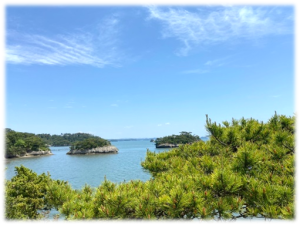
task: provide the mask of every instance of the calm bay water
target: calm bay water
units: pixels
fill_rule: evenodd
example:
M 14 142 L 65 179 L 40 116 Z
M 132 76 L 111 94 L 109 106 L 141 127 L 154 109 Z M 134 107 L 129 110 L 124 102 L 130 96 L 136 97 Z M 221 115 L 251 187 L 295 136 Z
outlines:
M 168 149 L 156 149 L 154 143 L 147 140 L 139 140 L 137 141 L 126 141 L 110 142 L 119 149 L 119 154 L 106 154 L 84 155 L 65 155 L 69 151 L 69 147 L 49 147 L 54 155 L 37 157 L 5 159 L 5 171 L 6 179 L 11 179 L 15 174 L 15 166 L 23 165 L 28 168 L 29 168 L 38 174 L 50 172 L 52 178 L 67 181 L 71 184 L 72 188 L 77 189 L 82 189 L 86 183 L 93 187 L 98 187 L 104 180 L 105 175 L 106 179 L 117 183 L 132 180 L 148 181 L 151 177 L 150 173 L 142 168 L 141 162 L 145 160 L 147 150 L 158 152 L 168 151 Z M 52 220 L 54 215 L 60 213 L 52 208 L 48 220 Z M 239 218 L 238 221 L 250 221 L 246 218 Z M 252 218 L 256 221 L 265 220 L 260 218 Z M 64 216 L 60 216 L 60 220 L 63 220 Z
M 149 180 L 151 176 L 150 173 L 142 168 L 141 162 L 145 160 L 147 148 L 151 151 L 161 152 L 166 150 L 156 149 L 154 143 L 147 140 L 139 140 L 135 141 L 126 141 L 110 142 L 119 149 L 119 153 L 115 154 L 78 155 L 65 155 L 69 151 L 69 147 L 49 147 L 54 155 L 37 157 L 6 159 L 6 172 L 5 170 L 6 179 L 11 179 L 15 174 L 14 167 L 22 165 L 29 168 L 38 174 L 50 172 L 52 178 L 67 181 L 71 184 L 72 188 L 79 189 L 83 188 L 86 183 L 93 187 L 97 187 L 104 181 L 104 177 L 113 182 L 120 182 L 132 180 L 140 180 L 144 181 Z

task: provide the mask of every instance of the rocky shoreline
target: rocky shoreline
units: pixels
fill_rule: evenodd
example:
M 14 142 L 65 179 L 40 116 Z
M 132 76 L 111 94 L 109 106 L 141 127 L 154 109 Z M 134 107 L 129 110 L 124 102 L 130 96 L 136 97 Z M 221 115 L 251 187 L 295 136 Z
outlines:
M 156 145 L 156 148 L 173 148 L 178 147 L 182 144 L 173 144 L 166 143 L 162 144 Z
M 71 150 L 65 154 L 71 155 L 78 154 L 93 154 L 110 153 L 118 153 L 118 148 L 114 146 L 106 146 L 102 147 L 99 147 L 91 149 L 81 150 Z
M 6 158 L 21 158 L 32 157 L 43 156 L 52 155 L 54 154 L 50 151 L 32 151 L 21 155 L 7 155 Z

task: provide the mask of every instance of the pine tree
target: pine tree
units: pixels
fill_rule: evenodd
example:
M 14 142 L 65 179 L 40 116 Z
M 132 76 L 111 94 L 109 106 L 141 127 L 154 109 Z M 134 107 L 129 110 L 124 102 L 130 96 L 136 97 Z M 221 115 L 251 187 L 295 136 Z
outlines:
M 153 177 L 148 181 L 133 181 L 116 184 L 106 180 L 96 189 L 86 186 L 81 190 L 73 190 L 66 182 L 54 180 L 44 175 L 37 176 L 24 167 L 17 169 L 17 175 L 10 181 L 6 182 L 6 218 L 38 218 L 37 210 L 45 207 L 55 207 L 69 219 L 180 219 L 213 219 L 218 220 L 257 217 L 275 219 L 294 219 L 295 192 L 294 188 L 295 160 L 294 152 L 295 118 L 275 114 L 267 123 L 259 122 L 251 118 L 237 120 L 225 121 L 221 124 L 212 123 L 210 119 L 206 116 L 206 128 L 210 135 L 209 141 L 205 142 L 201 141 L 179 146 L 179 147 L 166 152 L 158 153 L 147 151 L 147 156 L 142 166 L 150 171 Z M 32 202 L 36 202 L 35 207 L 31 207 Z M 30 194 L 25 198 L 23 192 Z M 26 179 L 26 185 L 22 185 Z

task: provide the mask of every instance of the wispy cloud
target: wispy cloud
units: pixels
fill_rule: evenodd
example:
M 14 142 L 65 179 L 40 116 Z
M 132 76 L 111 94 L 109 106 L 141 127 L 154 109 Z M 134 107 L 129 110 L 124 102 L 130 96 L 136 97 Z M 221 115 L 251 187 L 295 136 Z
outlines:
M 110 18 L 105 20 L 99 25 L 92 29 L 88 30 L 82 30 L 75 33 L 59 34 L 51 36 L 29 33 L 21 33 L 15 30 L 7 30 L 6 60 L 8 63 L 19 64 L 28 64 L 63 65 L 79 64 L 95 66 L 96 67 L 103 67 L 109 65 L 118 66 L 122 55 L 117 47 L 118 43 L 118 19 L 114 18 Z
M 166 125 L 170 125 L 170 123 L 168 122 L 166 123 L 164 124 Z
M 110 106 L 114 107 L 118 107 L 118 104 L 111 104 Z
M 233 61 L 231 58 L 231 56 L 224 56 L 226 57 L 218 58 L 213 60 L 209 60 L 203 65 L 207 66 L 211 66 L 218 67 L 227 65 Z
M 157 126 L 162 126 L 162 124 L 158 124 Z
M 291 33 L 293 32 L 293 12 L 291 8 L 262 7 L 242 6 L 203 7 L 196 11 L 187 10 L 182 8 L 169 8 L 165 7 L 147 6 L 150 14 L 150 19 L 156 19 L 162 22 L 163 26 L 162 34 L 164 38 L 175 38 L 182 42 L 183 46 L 178 52 L 178 55 L 186 56 L 191 48 L 198 45 L 202 45 L 219 43 L 234 39 L 241 38 L 249 40 L 259 38 L 270 35 L 279 35 Z

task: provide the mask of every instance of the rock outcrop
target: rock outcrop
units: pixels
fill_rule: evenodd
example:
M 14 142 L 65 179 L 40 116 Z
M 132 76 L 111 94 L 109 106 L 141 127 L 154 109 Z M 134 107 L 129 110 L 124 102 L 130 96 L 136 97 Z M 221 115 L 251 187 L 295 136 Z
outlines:
M 162 144 L 156 145 L 156 148 L 173 148 L 178 147 L 181 145 L 179 144 L 173 144 L 166 143 Z
M 9 158 L 17 158 L 30 157 L 43 156 L 48 155 L 52 155 L 54 154 L 50 151 L 33 151 L 29 152 L 24 153 L 26 154 L 14 155 L 7 155 L 4 157 Z
M 70 155 L 77 154 L 91 154 L 108 153 L 118 153 L 118 148 L 117 148 L 114 146 L 105 146 L 103 147 L 99 147 L 91 149 L 83 150 L 70 150 L 70 151 L 66 153 Z

